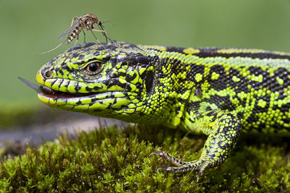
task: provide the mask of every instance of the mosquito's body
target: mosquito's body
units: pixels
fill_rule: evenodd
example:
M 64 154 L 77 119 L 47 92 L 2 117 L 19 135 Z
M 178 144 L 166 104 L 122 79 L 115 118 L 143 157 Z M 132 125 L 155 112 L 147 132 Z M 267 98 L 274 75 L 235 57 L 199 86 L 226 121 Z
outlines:
M 108 37 L 115 45 L 115 43 L 109 35 L 104 29 L 103 22 L 97 18 L 97 16 L 93 14 L 86 14 L 80 17 L 77 16 L 72 19 L 71 27 L 65 31 L 62 35 L 59 36 L 58 41 L 66 35 L 70 33 L 66 41 L 66 44 L 68 44 L 76 38 L 77 38 L 78 41 L 79 34 L 82 30 L 85 36 L 85 33 L 83 29 L 86 29 L 87 31 L 91 31 L 98 43 L 100 43 L 100 42 L 93 32 L 93 31 L 97 32 L 101 32 L 105 37 L 107 43 Z M 59 45 L 52 49 L 48 51 L 40 53 L 41 54 L 49 53 L 50 52 L 56 49 L 61 46 L 64 42 L 63 42 L 59 44 Z M 99 28 L 99 30 L 94 29 L 95 27 L 96 24 Z M 74 24 L 73 24 L 75 20 L 78 21 Z M 76 40 L 75 45 L 77 42 Z
M 79 33 L 85 29 L 88 31 L 93 31 L 102 32 L 106 39 L 106 41 L 108 37 L 111 39 L 107 32 L 104 31 L 104 28 L 102 24 L 102 21 L 97 18 L 98 17 L 93 14 L 85 14 L 84 16 L 78 17 L 74 17 L 72 21 L 72 25 L 74 20 L 78 21 L 73 25 L 61 35 L 58 39 L 59 40 L 64 36 L 70 32 L 72 32 L 71 33 L 67 39 L 67 44 L 68 44 L 72 41 L 77 37 L 78 37 Z M 94 30 L 96 23 L 100 30 Z M 99 42 L 97 38 L 95 37 L 97 40 Z M 94 33 L 93 35 L 95 36 Z

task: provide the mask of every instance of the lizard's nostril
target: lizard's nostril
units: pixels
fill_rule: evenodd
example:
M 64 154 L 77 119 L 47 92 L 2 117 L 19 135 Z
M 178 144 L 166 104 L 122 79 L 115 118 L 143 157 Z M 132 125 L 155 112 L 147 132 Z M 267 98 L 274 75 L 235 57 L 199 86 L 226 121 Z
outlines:
M 51 78 L 52 76 L 52 70 L 50 69 L 48 69 L 44 71 L 43 74 L 45 78 Z

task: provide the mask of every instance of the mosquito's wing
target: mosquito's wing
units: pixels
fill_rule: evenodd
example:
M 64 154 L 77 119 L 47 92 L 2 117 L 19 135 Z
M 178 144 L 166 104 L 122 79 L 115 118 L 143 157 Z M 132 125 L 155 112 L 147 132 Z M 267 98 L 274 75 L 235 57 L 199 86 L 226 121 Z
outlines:
M 61 35 L 58 37 L 58 41 L 59 40 L 64 36 L 68 34 L 70 32 L 78 25 L 79 25 L 79 22 L 76 22 L 75 24 L 68 29 Z

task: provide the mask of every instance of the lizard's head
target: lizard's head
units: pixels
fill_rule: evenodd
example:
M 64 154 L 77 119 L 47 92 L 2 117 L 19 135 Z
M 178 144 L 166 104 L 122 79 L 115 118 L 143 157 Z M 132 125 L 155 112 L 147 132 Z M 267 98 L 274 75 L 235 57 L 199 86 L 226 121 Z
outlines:
M 90 43 L 88 44 L 80 44 L 60 55 L 41 67 L 36 76 L 37 81 L 41 84 L 38 96 L 41 101 L 47 104 L 61 109 L 82 112 L 104 117 L 109 117 L 132 121 L 132 116 L 129 120 L 128 116 L 146 112 L 146 105 L 143 104 L 148 98 L 153 89 L 154 79 L 154 67 L 149 56 L 143 50 L 136 46 L 128 43 L 120 43 L 96 44 Z

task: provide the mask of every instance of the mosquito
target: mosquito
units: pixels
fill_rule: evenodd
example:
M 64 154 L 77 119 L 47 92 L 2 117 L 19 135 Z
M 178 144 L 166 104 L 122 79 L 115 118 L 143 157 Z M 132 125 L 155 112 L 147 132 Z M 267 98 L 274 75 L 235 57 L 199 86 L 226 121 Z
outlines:
M 56 49 L 62 45 L 65 41 L 67 45 L 76 38 L 77 38 L 78 41 L 80 31 L 81 32 L 82 30 L 85 38 L 85 34 L 84 29 L 91 32 L 99 44 L 100 42 L 93 32 L 93 31 L 97 32 L 101 32 L 105 37 L 106 38 L 106 42 L 108 41 L 108 37 L 112 42 L 114 42 L 110 36 L 104 29 L 103 22 L 97 18 L 97 16 L 93 14 L 86 14 L 80 17 L 77 16 L 73 18 L 71 23 L 71 27 L 64 32 L 63 34 L 58 37 L 58 41 L 66 35 L 70 33 L 70 34 L 67 39 L 54 48 L 46 52 L 40 53 L 41 54 L 49 53 L 50 52 Z M 99 29 L 99 30 L 94 29 L 95 27 L 95 25 L 97 25 Z M 74 47 L 77 42 L 77 40 L 74 45 Z M 76 21 L 75 25 L 74 22 L 74 21 Z
M 108 38 L 112 41 L 113 41 L 111 37 L 109 35 L 104 29 L 103 22 L 97 18 L 98 17 L 93 14 L 85 14 L 84 16 L 80 17 L 74 17 L 72 21 L 71 27 L 64 32 L 58 39 L 59 40 L 64 36 L 72 31 L 72 32 L 67 39 L 67 44 L 68 44 L 77 37 L 78 37 L 80 32 L 83 31 L 84 33 L 83 29 L 87 29 L 85 30 L 90 31 L 102 32 L 106 39 L 106 43 L 108 39 Z M 96 23 L 100 30 L 94 30 Z M 97 40 L 100 43 L 94 33 L 93 34 L 94 36 Z M 73 25 L 74 20 L 78 21 Z

